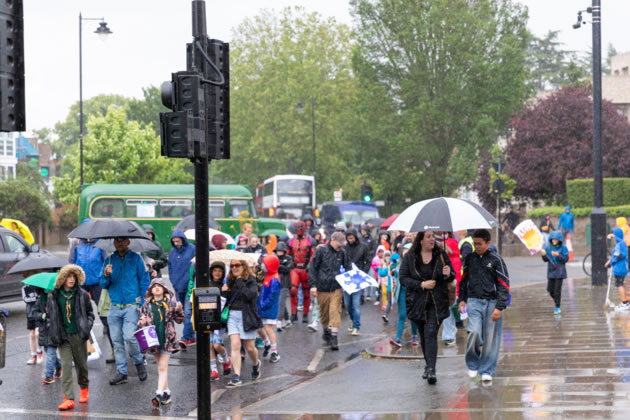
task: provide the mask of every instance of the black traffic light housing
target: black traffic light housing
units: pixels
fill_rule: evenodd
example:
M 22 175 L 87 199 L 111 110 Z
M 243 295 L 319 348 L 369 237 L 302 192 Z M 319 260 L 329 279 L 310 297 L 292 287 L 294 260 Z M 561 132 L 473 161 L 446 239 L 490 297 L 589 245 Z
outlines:
M 0 131 L 4 132 L 21 131 L 26 131 L 25 116 L 25 83 L 23 25 L 23 0 L 14 0 L 0 2 Z
M 372 187 L 370 184 L 365 183 L 361 185 L 361 195 L 362 199 L 365 203 L 369 203 L 372 202 L 373 198 L 373 194 Z
M 161 91 L 163 104 L 174 112 L 160 113 L 161 137 L 161 152 L 163 156 L 193 159 L 195 158 L 230 159 L 229 136 L 229 44 L 213 39 L 205 39 L 205 52 L 202 43 L 198 42 L 187 44 L 187 71 L 172 73 L 172 81 L 163 83 Z M 199 70 L 199 63 L 195 63 L 196 59 L 203 62 L 204 72 Z

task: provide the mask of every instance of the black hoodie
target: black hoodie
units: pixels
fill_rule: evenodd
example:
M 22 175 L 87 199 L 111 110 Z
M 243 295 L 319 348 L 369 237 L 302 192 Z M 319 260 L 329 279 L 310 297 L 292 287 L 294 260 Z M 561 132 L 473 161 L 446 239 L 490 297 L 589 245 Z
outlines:
M 348 240 L 345 246 L 346 252 L 350 261 L 356 265 L 362 272 L 368 273 L 370 269 L 371 261 L 370 253 L 367 245 L 361 241 L 355 228 L 351 228 L 346 231 L 346 239 L 350 236 L 354 236 L 355 241 L 352 245 Z

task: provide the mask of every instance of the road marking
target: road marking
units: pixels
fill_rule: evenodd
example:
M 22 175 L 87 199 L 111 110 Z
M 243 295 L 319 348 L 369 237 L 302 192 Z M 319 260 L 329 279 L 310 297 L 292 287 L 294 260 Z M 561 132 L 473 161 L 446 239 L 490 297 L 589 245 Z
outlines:
M 38 416 L 57 417 L 68 418 L 70 416 L 75 417 L 79 416 L 92 419 L 96 418 L 115 419 L 120 419 L 121 417 L 130 420 L 155 420 L 155 416 L 134 415 L 121 413 L 94 413 L 81 410 L 66 411 L 66 412 L 43 410 L 24 409 L 16 408 L 0 408 L 0 413 L 7 414 L 40 415 Z M 180 420 L 187 417 L 172 417 L 160 416 L 160 420 Z
M 306 369 L 307 372 L 315 372 L 318 365 L 325 353 L 325 349 L 319 348 L 321 349 L 318 349 L 314 357 L 311 361 Z
M 285 389 L 275 393 L 270 396 L 240 408 L 240 410 L 232 410 L 226 413 L 222 413 L 220 414 L 232 415 L 236 412 L 240 411 L 242 413 L 254 413 L 256 408 L 274 401 L 281 398 L 284 398 L 293 393 L 313 383 L 314 382 L 327 377 L 347 368 L 362 360 L 360 356 L 353 359 L 342 363 L 336 367 L 330 370 L 317 375 L 314 377 L 291 386 Z M 294 414 L 293 412 L 288 414 Z
M 227 389 L 217 389 L 211 396 L 211 405 L 215 403 L 222 395 L 226 390 Z M 196 409 L 195 412 L 196 414 Z

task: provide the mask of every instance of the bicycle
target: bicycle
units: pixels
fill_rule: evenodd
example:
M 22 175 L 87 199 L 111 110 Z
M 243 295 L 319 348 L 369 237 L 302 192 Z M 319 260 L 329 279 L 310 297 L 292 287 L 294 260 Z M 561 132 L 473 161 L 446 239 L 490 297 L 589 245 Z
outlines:
M 582 262 L 582 267 L 585 274 L 589 277 L 591 277 L 592 273 L 592 269 L 591 271 L 592 265 L 592 257 L 590 251 L 584 258 Z M 607 260 L 611 258 L 612 257 L 611 248 L 611 241 L 610 238 L 607 242 Z

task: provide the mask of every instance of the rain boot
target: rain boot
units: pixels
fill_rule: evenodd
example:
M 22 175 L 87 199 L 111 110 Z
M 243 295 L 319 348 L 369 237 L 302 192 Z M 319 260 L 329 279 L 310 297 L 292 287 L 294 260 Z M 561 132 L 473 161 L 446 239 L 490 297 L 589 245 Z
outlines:
M 338 343 L 338 339 L 337 335 L 331 335 L 330 340 L 330 346 L 331 350 L 335 351 L 339 350 Z

